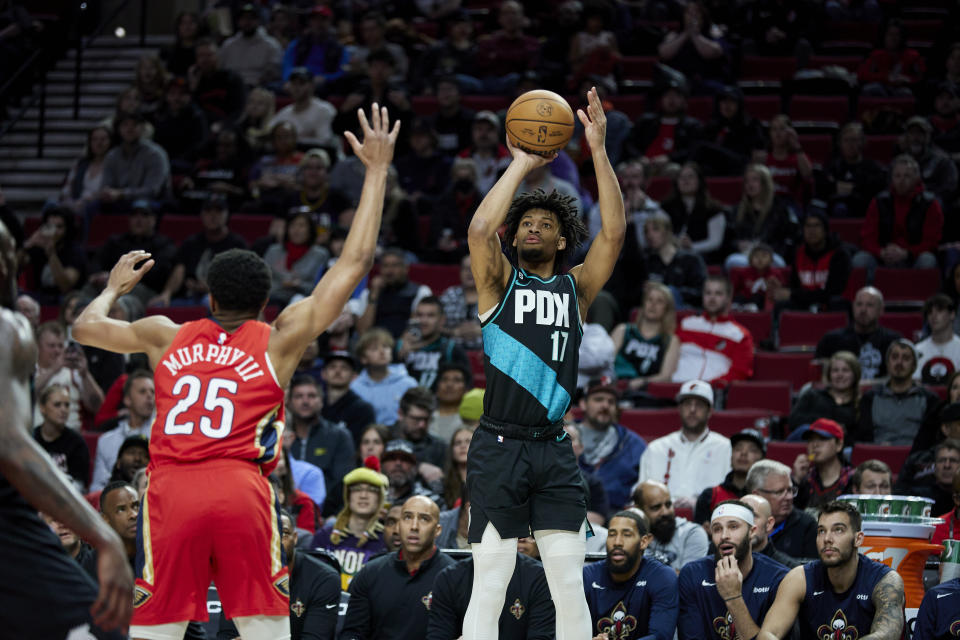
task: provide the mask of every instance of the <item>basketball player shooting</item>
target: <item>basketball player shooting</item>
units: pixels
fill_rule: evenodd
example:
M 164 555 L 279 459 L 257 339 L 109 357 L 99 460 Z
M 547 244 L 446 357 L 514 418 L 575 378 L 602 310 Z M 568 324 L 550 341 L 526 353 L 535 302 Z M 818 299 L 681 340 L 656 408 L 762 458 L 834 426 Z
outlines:
M 463 626 L 463 640 L 497 639 L 497 624 L 515 564 L 518 537 L 535 533 L 556 613 L 558 640 L 583 640 L 591 637 L 590 616 L 581 581 L 586 539 L 586 493 L 573 451 L 561 425 L 576 385 L 582 318 L 614 269 L 625 235 L 624 207 L 619 186 L 604 147 L 606 118 L 595 89 L 589 90 L 587 111 L 577 110 L 590 147 L 597 177 L 602 226 L 583 263 L 561 274 L 567 254 L 584 240 L 587 232 L 571 199 L 556 192 L 513 195 L 529 172 L 555 159 L 526 152 L 507 142 L 512 158 L 510 165 L 479 206 L 471 222 L 468 235 L 473 274 L 477 284 L 487 386 L 484 398 L 484 412 L 469 448 L 467 480 L 471 497 L 469 534 L 475 569 L 472 595 Z M 502 251 L 498 230 L 506 222 L 504 242 L 514 263 Z
M 124 255 L 111 272 L 105 289 L 76 320 L 73 335 L 77 342 L 120 353 L 146 352 L 155 371 L 157 415 L 152 429 L 148 488 L 140 510 L 132 635 L 135 640 L 181 640 L 189 620 L 207 620 L 206 593 L 212 577 L 222 599 L 224 615 L 234 620 L 244 640 L 282 640 L 290 638 L 288 572 L 282 555 L 276 497 L 266 477 L 276 465 L 283 432 L 283 394 L 307 346 L 336 319 L 356 286 L 372 266 L 381 219 L 386 179 L 399 129 L 399 121 L 390 129 L 387 110 L 374 103 L 369 122 L 362 110 L 358 112 L 364 142 L 348 132 L 345 137 L 366 169 L 361 199 L 341 256 L 305 299 L 284 309 L 271 326 L 257 320 L 267 302 L 271 277 L 266 263 L 251 251 L 232 250 L 216 255 L 207 273 L 212 317 L 177 325 L 164 316 L 152 316 L 130 323 L 110 319 L 107 314 L 118 297 L 130 292 L 154 263 L 149 254 L 138 250 Z

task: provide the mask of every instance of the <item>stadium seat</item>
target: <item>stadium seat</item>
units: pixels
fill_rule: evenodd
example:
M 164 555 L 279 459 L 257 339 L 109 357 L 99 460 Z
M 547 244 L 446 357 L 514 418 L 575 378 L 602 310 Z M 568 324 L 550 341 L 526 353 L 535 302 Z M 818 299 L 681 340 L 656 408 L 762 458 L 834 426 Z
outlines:
M 769 353 L 759 352 L 755 354 L 754 379 L 765 381 L 786 381 L 790 382 L 794 390 L 798 390 L 806 384 L 817 379 L 816 371 L 812 365 L 812 355 L 808 353 Z
M 792 467 L 797 455 L 807 453 L 807 446 L 805 442 L 796 442 L 772 441 L 767 444 L 767 449 L 766 458 L 780 462 L 788 466 Z
M 713 412 L 709 419 L 709 426 L 711 430 L 727 437 L 731 436 L 746 428 L 758 429 L 765 436 L 769 435 L 769 420 L 772 412 L 766 410 L 750 409 L 728 409 Z
M 460 284 L 459 265 L 449 265 L 414 263 L 409 266 L 408 276 L 410 281 L 429 286 L 438 297 L 448 287 Z
M 642 116 L 646 109 L 646 97 L 643 95 L 617 95 L 609 98 L 615 109 L 621 111 L 633 121 Z
M 170 214 L 167 214 L 160 218 L 158 229 L 158 233 L 165 235 L 179 245 L 190 236 L 203 230 L 202 222 L 199 216 Z
M 666 198 L 672 189 L 672 182 L 670 178 L 666 176 L 655 176 L 648 180 L 645 191 L 648 196 L 654 200 L 659 202 Z
M 706 181 L 707 183 L 708 191 L 712 197 L 721 203 L 727 205 L 733 205 L 738 203 L 741 198 L 743 178 L 739 176 L 731 177 L 708 177 Z
M 145 315 L 164 315 L 176 323 L 181 324 L 191 321 L 209 317 L 210 311 L 207 306 L 199 305 L 192 305 L 188 306 L 152 307 L 146 308 Z
M 763 122 L 767 122 L 782 111 L 781 97 L 777 95 L 747 95 L 744 99 L 744 109 L 746 113 Z
M 819 96 L 797 95 L 792 97 L 788 113 L 793 121 L 805 121 L 843 123 L 848 119 L 849 111 L 849 100 L 843 96 Z
M 856 466 L 865 461 L 871 459 L 877 459 L 883 461 L 890 467 L 894 474 L 899 473 L 902 468 L 903 464 L 910 452 L 911 446 L 899 446 L 858 443 L 853 446 L 851 457 L 851 465 Z
M 411 97 L 411 108 L 415 115 L 420 116 L 430 116 L 436 113 L 438 109 L 438 105 L 436 97 L 432 95 L 417 95 Z
M 770 312 L 762 311 L 760 312 L 734 312 L 731 314 L 734 320 L 745 326 L 751 333 L 755 346 L 761 342 L 767 340 L 771 337 L 772 325 L 772 315 Z
M 784 381 L 733 381 L 728 389 L 725 409 L 760 409 L 783 416 L 789 414 L 791 406 L 791 383 Z
M 708 121 L 713 113 L 714 105 L 714 99 L 709 96 L 695 96 L 688 99 L 687 104 L 687 115 L 697 119 L 704 123 Z
M 878 34 L 878 23 L 867 21 L 836 21 L 830 20 L 824 25 L 825 29 L 825 39 L 830 40 L 855 40 L 864 42 L 872 45 L 877 40 Z
M 270 226 L 274 218 L 270 215 L 248 214 L 235 214 L 230 217 L 229 225 L 230 229 L 245 239 L 247 242 L 252 244 L 255 240 L 268 235 Z
M 108 239 L 113 235 L 126 232 L 128 229 L 128 220 L 126 216 L 117 215 L 99 214 L 92 218 L 88 234 L 87 243 L 87 249 L 95 249 L 100 247 Z
M 642 81 L 649 83 L 653 76 L 654 70 L 658 62 L 658 58 L 653 56 L 623 56 L 620 60 L 620 75 L 622 80 L 635 82 Z
M 882 164 L 887 164 L 892 160 L 899 136 L 895 135 L 876 134 L 866 136 L 865 151 L 865 155 Z
M 89 475 L 87 479 L 87 485 L 92 479 L 93 473 L 95 465 L 98 440 L 103 433 L 90 431 L 81 431 L 81 435 L 88 449 L 90 462 L 89 469 Z
M 910 43 L 923 42 L 932 42 L 936 41 L 944 26 L 943 20 L 915 19 L 904 20 L 904 26 L 907 33 Z
M 431 215 L 417 215 L 418 229 L 418 236 L 422 247 L 426 247 L 429 246 L 429 242 L 431 221 Z
M 881 326 L 897 331 L 904 337 L 913 342 L 917 342 L 923 327 L 924 318 L 920 312 L 910 312 L 904 313 L 900 313 L 885 313 L 881 315 L 879 322 Z
M 467 355 L 469 359 L 471 368 L 473 375 L 481 374 L 484 372 L 484 368 L 483 364 L 484 360 L 482 350 L 467 350 Z
M 835 233 L 840 240 L 854 245 L 859 247 L 862 239 L 861 233 L 863 220 L 858 218 L 834 218 L 829 221 L 830 230 Z
M 898 113 L 905 119 L 913 115 L 916 107 L 916 100 L 912 97 L 885 97 L 861 96 L 858 101 L 857 110 L 857 120 L 870 120 L 878 113 L 884 111 L 890 111 Z
M 507 109 L 512 101 L 509 97 L 496 95 L 464 95 L 461 100 L 463 107 L 477 111 L 487 110 L 496 112 Z
M 885 304 L 897 306 L 921 306 L 925 300 L 939 291 L 940 287 L 940 275 L 938 269 L 903 269 L 878 267 L 875 272 L 873 285 L 883 293 Z
M 652 382 L 647 384 L 645 391 L 650 395 L 659 398 L 674 400 L 682 384 L 683 383 L 665 382 Z
M 866 285 L 866 270 L 862 268 L 853 268 L 847 282 L 843 295 L 844 298 L 852 302 L 855 296 L 856 292 Z
M 797 351 L 802 350 L 812 350 L 823 335 L 828 331 L 846 326 L 848 320 L 846 314 L 837 312 L 817 313 L 794 311 L 786 311 L 781 314 L 780 320 L 778 345 L 781 350 Z
M 824 134 L 805 134 L 798 137 L 803 150 L 814 165 L 826 165 L 830 159 L 832 151 L 832 136 Z
M 774 81 L 783 82 L 792 78 L 796 70 L 796 61 L 795 57 L 744 56 L 741 65 L 741 80 L 748 81 Z
M 678 430 L 681 426 L 677 408 L 668 408 L 666 409 L 626 409 L 621 412 L 620 419 L 620 424 L 641 436 L 648 442 Z
M 814 55 L 809 57 L 809 68 L 822 69 L 825 67 L 835 66 L 845 68 L 855 74 L 863 58 L 855 56 L 825 55 Z

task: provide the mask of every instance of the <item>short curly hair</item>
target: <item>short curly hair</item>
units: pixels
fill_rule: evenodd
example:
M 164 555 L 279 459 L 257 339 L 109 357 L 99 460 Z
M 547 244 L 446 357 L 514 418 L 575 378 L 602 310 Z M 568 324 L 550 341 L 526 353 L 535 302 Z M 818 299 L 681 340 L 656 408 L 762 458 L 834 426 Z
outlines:
M 207 282 L 211 296 L 223 310 L 257 313 L 267 301 L 271 287 L 271 273 L 266 263 L 256 253 L 243 249 L 230 249 L 216 255 L 211 262 L 207 276 Z
M 579 214 L 575 198 L 561 193 L 554 189 L 549 195 L 540 188 L 531 193 L 525 193 L 514 199 L 509 209 L 505 220 L 506 228 L 504 240 L 508 254 L 513 262 L 517 261 L 517 249 L 513 245 L 521 220 L 526 213 L 533 209 L 540 209 L 552 212 L 557 218 L 560 228 L 560 235 L 567 239 L 565 248 L 557 251 L 554 261 L 554 273 L 561 272 L 569 255 L 582 244 L 588 235 L 587 229 Z

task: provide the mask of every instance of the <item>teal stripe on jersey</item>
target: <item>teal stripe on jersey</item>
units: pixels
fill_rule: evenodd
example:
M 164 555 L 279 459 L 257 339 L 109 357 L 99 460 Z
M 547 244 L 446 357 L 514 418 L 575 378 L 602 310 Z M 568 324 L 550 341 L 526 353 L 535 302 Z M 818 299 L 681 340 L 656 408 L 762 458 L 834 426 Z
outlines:
M 571 398 L 569 394 L 557 381 L 556 372 L 527 347 L 491 322 L 482 328 L 484 351 L 488 357 L 491 365 L 512 379 L 521 387 L 525 389 L 547 410 L 548 418 L 551 422 L 557 422 L 562 418 L 570 404 Z

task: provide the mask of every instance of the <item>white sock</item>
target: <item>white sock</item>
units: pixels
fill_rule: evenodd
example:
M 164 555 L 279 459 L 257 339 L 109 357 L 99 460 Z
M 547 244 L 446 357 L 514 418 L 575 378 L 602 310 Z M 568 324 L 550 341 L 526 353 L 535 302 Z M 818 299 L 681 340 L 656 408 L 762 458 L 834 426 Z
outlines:
M 474 576 L 471 596 L 463 624 L 463 640 L 498 640 L 498 624 L 505 600 L 506 590 L 515 569 L 517 550 L 517 538 L 502 539 L 492 523 L 488 522 L 479 543 L 471 544 L 474 567 Z
M 584 592 L 582 573 L 586 545 L 585 522 L 578 533 L 558 530 L 542 530 L 534 532 L 550 591 L 556 610 L 556 640 L 583 640 L 591 638 L 591 617 Z

